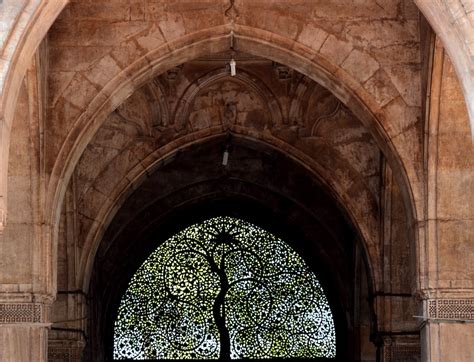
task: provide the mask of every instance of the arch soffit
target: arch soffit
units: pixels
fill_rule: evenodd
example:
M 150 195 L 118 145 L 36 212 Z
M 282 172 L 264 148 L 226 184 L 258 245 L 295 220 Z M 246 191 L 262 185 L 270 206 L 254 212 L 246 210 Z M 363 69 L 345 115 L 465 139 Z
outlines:
M 228 50 L 230 27 L 222 26 L 185 36 L 174 42 L 149 53 L 120 73 L 106 85 L 80 117 L 61 150 L 52 174 L 47 201 L 47 223 L 57 228 L 60 215 L 60 207 L 70 177 L 85 147 L 110 113 L 137 89 L 141 87 L 157 75 L 184 62 L 209 54 Z M 346 72 L 332 64 L 322 57 L 306 49 L 302 52 L 293 41 L 288 45 L 289 40 L 261 30 L 239 27 L 240 31 L 235 32 L 240 50 L 267 58 L 289 66 L 315 80 L 330 90 L 353 111 L 373 135 L 401 181 L 404 198 L 408 215 L 413 220 L 416 214 L 414 207 L 412 190 L 404 166 L 413 170 L 414 165 L 407 161 L 403 164 L 380 120 L 384 120 L 384 114 L 366 91 Z M 53 230 L 53 245 L 57 244 L 57 230 Z M 252 37 L 244 35 L 252 33 Z M 417 183 L 413 182 L 416 188 Z
M 416 5 L 426 18 L 437 35 L 441 40 L 449 55 L 450 60 L 453 62 L 459 81 L 462 85 L 464 98 L 468 110 L 472 137 L 474 141 L 474 32 L 473 28 L 474 22 L 474 12 L 468 13 L 470 0 L 455 0 L 451 1 L 431 0 L 415 0 Z M 472 12 L 472 4 L 470 7 Z
M 185 36 L 171 43 L 167 43 L 146 55 L 115 76 L 94 98 L 85 111 L 81 114 L 63 145 L 53 169 L 49 190 L 47 209 L 50 216 L 48 223 L 55 225 L 59 217 L 59 207 L 68 181 L 85 147 L 109 114 L 137 89 L 157 75 L 175 66 L 199 57 L 228 49 L 230 26 L 221 26 Z M 394 132 L 384 113 L 368 93 L 347 72 L 331 63 L 326 59 L 307 48 L 302 49 L 296 42 L 262 30 L 239 26 L 234 32 L 240 50 L 270 59 L 289 66 L 306 75 L 333 92 L 342 102 L 348 106 L 373 135 L 402 185 L 406 207 L 411 218 L 415 218 L 416 213 L 413 200 L 413 188 L 419 187 L 414 165 L 406 151 L 396 152 L 403 147 L 404 137 L 400 134 L 392 139 L 387 135 Z M 404 159 L 400 154 L 405 154 Z
M 227 130 L 222 127 L 213 128 L 194 132 L 182 137 L 174 142 L 158 149 L 130 171 L 114 189 L 108 197 L 98 213 L 86 237 L 79 263 L 78 284 L 87 290 L 92 272 L 96 254 L 103 236 L 116 213 L 122 206 L 133 191 L 137 189 L 147 176 L 151 174 L 164 162 L 175 154 L 193 145 L 202 143 L 217 137 L 221 137 L 226 135 Z M 325 170 L 308 155 L 288 144 L 264 132 L 251 134 L 242 127 L 236 127 L 231 130 L 236 136 L 254 142 L 260 143 L 270 148 L 284 153 L 314 176 L 334 198 L 339 205 L 344 205 L 343 208 L 362 241 L 362 247 L 367 258 L 370 277 L 373 286 L 377 285 L 380 267 L 378 258 L 379 252 L 376 235 L 371 234 L 370 230 L 375 230 L 377 225 L 368 221 L 370 217 L 357 211 L 357 202 L 344 199 L 340 190 L 335 189 L 336 185 L 330 184 L 324 176 Z
M 5 227 L 7 212 L 7 186 L 11 125 L 16 107 L 21 85 L 28 66 L 36 50 L 45 37 L 49 29 L 66 5 L 69 0 L 59 0 L 53 1 L 43 0 L 39 1 L 29 0 L 23 2 L 19 10 L 11 12 L 4 11 L 7 15 L 6 22 L 13 20 L 12 28 L 3 30 L 7 33 L 5 42 L 0 43 L 0 162 L 0 231 Z M 1 13 L 8 4 L 0 4 Z M 8 16 L 15 16 L 15 19 L 8 19 Z M 12 6 L 18 7 L 19 3 Z
M 0 52 L 1 56 L 0 61 L 0 118 L 3 122 L 2 129 L 10 130 L 12 120 L 21 83 L 24 76 L 30 60 L 38 47 L 45 37 L 49 29 L 69 1 L 70 0 L 57 0 L 53 1 L 43 0 L 40 1 L 28 0 L 24 4 L 17 17 L 13 27 L 7 37 L 7 42 L 1 45 Z M 0 9 L 7 4 L 0 5 Z

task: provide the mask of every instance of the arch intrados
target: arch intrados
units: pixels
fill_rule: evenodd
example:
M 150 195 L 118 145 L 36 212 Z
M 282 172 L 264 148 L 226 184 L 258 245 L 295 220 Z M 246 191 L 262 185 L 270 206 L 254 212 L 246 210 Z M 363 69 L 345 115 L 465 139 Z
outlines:
M 199 210 L 211 202 L 225 200 L 229 198 L 241 201 L 251 202 L 261 210 L 265 209 L 272 215 L 278 214 L 265 204 L 266 198 L 262 199 L 247 190 L 243 192 L 234 190 L 230 187 L 231 191 L 227 190 L 209 190 L 194 197 L 187 197 L 176 203 L 171 210 L 163 212 L 157 211 L 158 205 L 162 202 L 186 190 L 192 189 L 215 182 L 213 178 L 177 189 L 169 194 L 155 198 L 124 226 L 117 231 L 115 229 L 116 224 L 111 224 L 113 232 L 107 232 L 107 240 L 108 244 L 105 248 L 108 253 L 109 247 L 115 247 L 116 240 L 123 243 L 118 246 L 121 251 L 125 249 L 123 241 L 129 240 L 127 230 L 134 228 L 133 237 L 148 239 L 152 235 L 157 235 L 155 230 L 164 219 L 169 220 L 171 215 L 173 232 L 166 233 L 166 237 L 161 236 L 156 239 L 165 240 L 189 225 L 199 222 L 211 217 L 219 216 L 223 214 L 238 214 L 238 217 L 266 228 L 283 239 L 292 240 L 292 245 L 308 263 L 312 264 L 310 259 L 306 260 L 307 255 L 304 254 L 305 245 L 296 243 L 289 236 L 288 229 L 284 227 L 285 223 L 282 212 L 280 218 L 281 222 L 274 224 L 268 222 L 268 218 L 256 214 L 254 209 L 245 209 L 243 213 L 241 209 L 236 211 L 233 206 L 225 208 L 226 212 L 222 213 L 222 208 L 205 213 L 185 217 L 184 222 L 178 219 L 181 210 L 191 207 Z M 329 256 L 327 246 L 333 247 L 336 242 L 359 242 L 357 238 L 345 239 L 333 234 L 326 224 L 324 219 L 305 206 L 302 202 L 279 191 L 267 189 L 263 186 L 247 180 L 233 178 L 231 183 L 245 185 L 266 195 L 272 194 L 275 199 L 287 201 L 296 207 L 299 211 L 312 219 L 317 228 L 319 228 L 326 237 L 325 243 L 313 254 L 321 257 L 318 263 L 324 259 L 327 268 L 323 268 L 314 264 L 315 270 L 321 273 L 330 269 L 329 265 L 334 264 Z M 292 234 L 296 234 L 296 227 L 297 221 L 294 219 L 287 223 L 291 226 Z M 342 286 L 341 279 L 337 276 L 337 285 Z M 144 223 L 140 223 L 145 215 L 149 216 Z M 146 249 L 143 255 L 148 255 L 150 250 Z M 124 264 L 118 264 L 117 268 L 121 269 Z M 363 254 L 364 262 L 368 261 Z M 225 193 L 226 198 L 221 197 Z M 149 242 L 142 242 L 142 245 Z M 243 206 L 239 202 L 239 207 Z M 116 260 L 115 256 L 112 260 Z
M 108 83 L 100 93 L 94 98 L 89 107 L 79 118 L 63 145 L 52 172 L 46 210 L 49 225 L 58 225 L 60 210 L 67 184 L 78 161 L 85 148 L 108 115 L 136 90 L 161 73 L 182 63 L 207 55 L 228 50 L 230 27 L 221 26 L 185 36 L 150 53 L 131 65 Z M 314 52 L 309 53 L 309 49 L 295 49 L 291 41 L 280 36 L 256 29 L 236 25 L 235 37 L 238 50 L 273 60 L 291 67 L 326 87 L 350 109 L 368 129 L 385 155 L 401 186 L 407 213 L 411 220 L 415 219 L 416 211 L 414 207 L 413 195 L 405 168 L 393 144 L 383 128 L 378 118 L 383 118 L 383 113 L 369 95 L 344 71 Z M 56 239 L 57 229 L 53 234 Z
M 98 214 L 86 238 L 83 248 L 83 253 L 79 262 L 79 278 L 78 282 L 84 290 L 88 290 L 96 255 L 103 237 L 108 227 L 111 223 L 116 213 L 123 205 L 132 192 L 141 186 L 139 185 L 162 164 L 173 158 L 177 154 L 192 146 L 201 145 L 214 139 L 228 136 L 228 130 L 215 126 L 212 130 L 207 129 L 190 134 L 181 138 L 180 143 L 169 147 L 162 147 L 155 152 L 129 172 L 109 197 L 109 202 L 104 204 Z M 376 286 L 378 271 L 376 239 L 361 228 L 361 224 L 353 209 L 342 198 L 341 192 L 335 189 L 335 185 L 329 184 L 324 176 L 324 169 L 320 166 L 309 156 L 290 145 L 262 132 L 257 138 L 255 134 L 250 134 L 242 127 L 233 127 L 234 138 L 266 148 L 274 152 L 282 153 L 309 173 L 334 200 L 356 232 L 361 241 L 364 257 L 367 261 L 367 265 L 370 283 Z
M 1 90 L 0 117 L 3 121 L 2 127 L 2 131 L 11 129 L 11 123 L 15 110 L 20 87 L 29 63 L 38 47 L 46 36 L 48 31 L 67 4 L 69 0 L 59 0 L 53 1 L 41 0 L 35 9 L 31 1 L 23 7 L 21 13 L 29 13 L 30 18 L 27 24 L 23 23 L 26 19 L 19 19 L 9 35 L 9 40 L 19 39 L 14 52 L 10 60 L 11 65 L 5 77 L 5 81 Z M 2 50 L 9 46 L 8 42 Z M 19 15 L 24 17 L 24 14 Z
M 474 72 L 473 51 L 468 49 L 467 39 L 472 39 L 472 33 L 465 33 L 473 30 L 468 24 L 472 24 L 466 19 L 462 19 L 463 16 L 468 17 L 467 9 L 464 8 L 463 0 L 457 0 L 449 2 L 437 0 L 415 0 L 415 4 L 423 14 L 437 36 L 442 40 L 443 46 L 446 50 L 454 66 L 458 80 L 461 85 L 465 102 L 469 116 L 469 124 L 473 141 L 474 141 L 474 102 L 472 101 L 474 93 Z M 454 19 L 452 14 L 456 14 L 460 18 Z M 463 29 L 463 22 L 468 26 Z

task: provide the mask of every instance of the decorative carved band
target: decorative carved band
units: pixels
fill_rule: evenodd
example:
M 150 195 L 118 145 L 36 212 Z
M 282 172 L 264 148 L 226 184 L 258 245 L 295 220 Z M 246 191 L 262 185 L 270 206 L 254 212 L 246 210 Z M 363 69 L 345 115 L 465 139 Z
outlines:
M 391 362 L 419 362 L 421 359 L 421 353 L 419 345 L 397 345 L 392 347 L 391 356 Z
M 474 320 L 474 299 L 430 299 L 428 301 L 427 310 L 428 318 L 437 319 L 469 320 Z
M 418 337 L 414 336 L 407 337 L 405 336 L 397 336 L 393 338 L 389 336 L 384 336 L 383 357 L 383 362 L 417 362 L 421 361 L 421 349 Z
M 74 347 L 50 347 L 48 350 L 48 361 L 53 362 L 77 362 L 81 361 L 82 348 Z
M 25 323 L 44 323 L 46 319 L 46 313 L 44 304 L 28 303 L 0 303 L 0 324 Z
M 67 340 L 49 340 L 48 353 L 48 362 L 78 362 L 82 360 L 82 352 L 84 348 L 84 344 L 83 341 Z

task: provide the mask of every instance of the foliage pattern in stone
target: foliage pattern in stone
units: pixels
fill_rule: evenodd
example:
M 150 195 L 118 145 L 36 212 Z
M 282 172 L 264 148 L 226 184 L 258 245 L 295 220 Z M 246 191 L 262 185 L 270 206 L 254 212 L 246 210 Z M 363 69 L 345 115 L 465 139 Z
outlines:
M 335 357 L 336 350 L 334 321 L 327 299 L 317 279 L 301 258 L 285 242 L 268 232 L 250 223 L 226 216 L 213 218 L 191 226 L 167 240 L 151 254 L 134 275 L 120 303 L 114 331 L 114 359 L 222 359 L 294 357 L 306 358 L 319 357 Z

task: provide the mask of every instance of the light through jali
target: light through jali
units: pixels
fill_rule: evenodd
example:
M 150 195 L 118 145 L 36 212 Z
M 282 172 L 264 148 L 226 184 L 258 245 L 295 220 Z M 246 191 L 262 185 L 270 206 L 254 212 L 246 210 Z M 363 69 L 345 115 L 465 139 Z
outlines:
M 334 320 L 326 297 L 315 275 L 305 264 L 301 257 L 279 238 L 259 227 L 239 219 L 225 216 L 210 219 L 191 226 L 175 235 L 159 246 L 146 260 L 132 278 L 119 306 L 114 332 L 114 359 L 205 359 L 299 358 L 335 357 L 336 347 Z

